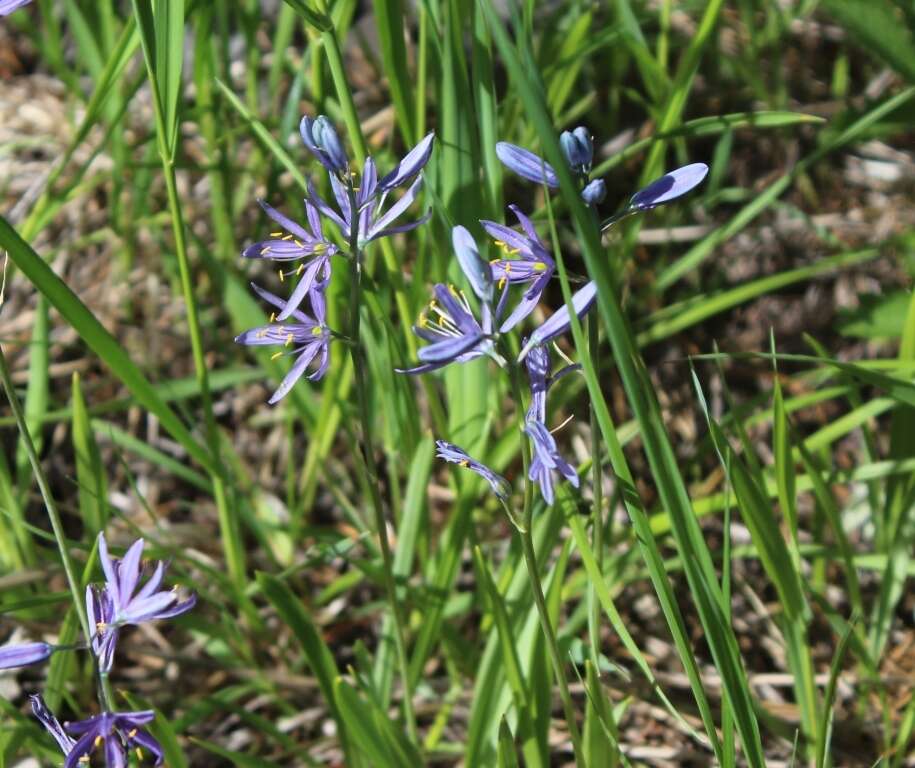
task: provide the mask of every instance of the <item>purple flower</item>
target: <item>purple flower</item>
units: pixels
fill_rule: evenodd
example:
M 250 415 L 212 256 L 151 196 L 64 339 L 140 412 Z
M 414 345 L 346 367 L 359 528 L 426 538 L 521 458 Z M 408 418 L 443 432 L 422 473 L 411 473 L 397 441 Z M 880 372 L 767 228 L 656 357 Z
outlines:
M 539 238 L 531 220 L 514 204 L 508 208 L 514 213 L 522 227 L 524 234 L 496 222 L 485 220 L 481 221 L 482 226 L 509 258 L 499 258 L 491 262 L 493 277 L 501 286 L 507 283 L 528 285 L 521 301 L 500 327 L 499 331 L 505 334 L 531 313 L 540 301 L 542 294 L 554 273 L 555 265 L 554 260 Z
M 0 16 L 6 16 L 10 14 L 14 11 L 28 4 L 32 0 L 0 0 Z
M 164 758 L 162 747 L 142 728 L 155 718 L 152 710 L 129 712 L 105 712 L 82 721 L 67 724 L 65 730 L 56 718 L 46 707 L 40 696 L 31 696 L 33 713 L 56 740 L 65 756 L 64 768 L 79 768 L 90 764 L 92 753 L 99 748 L 104 747 L 105 763 L 108 768 L 124 768 L 128 765 L 127 750 L 137 750 L 138 756 L 144 748 L 153 756 L 155 766 L 162 765 Z M 80 737 L 75 742 L 67 733 Z
M 34 715 L 57 742 L 64 755 L 68 755 L 76 741 L 68 735 L 55 716 L 48 710 L 46 705 L 41 696 L 37 694 L 30 695 L 31 707 Z
M 435 297 L 421 313 L 418 322 L 413 328 L 415 334 L 430 343 L 417 353 L 422 364 L 411 369 L 396 369 L 399 373 L 418 374 L 435 370 L 454 362 L 463 363 L 486 354 L 500 360 L 493 350 L 493 343 L 490 337 L 492 320 L 488 307 L 484 303 L 482 324 L 475 318 L 465 295 L 452 286 L 437 284 L 434 288 Z
M 344 175 L 348 169 L 348 160 L 340 139 L 329 119 L 322 115 L 313 120 L 307 116 L 303 116 L 300 122 L 300 134 L 305 145 L 326 169 L 333 174 Z
M 451 443 L 441 440 L 436 440 L 437 456 L 447 461 L 469 469 L 477 474 L 487 481 L 498 498 L 504 501 L 508 498 L 511 492 L 511 487 L 505 479 L 483 464 L 469 456 L 463 449 Z
M 558 452 L 555 440 L 544 424 L 535 420 L 527 420 L 524 430 L 530 439 L 533 452 L 533 456 L 529 470 L 529 478 L 540 486 L 542 496 L 548 505 L 552 505 L 554 500 L 553 471 L 558 472 L 577 488 L 579 484 L 579 478 L 573 467 L 566 462 Z
M 104 587 L 87 586 L 86 595 L 87 610 L 90 623 L 96 632 L 92 639 L 93 650 L 99 661 L 100 669 L 104 672 L 110 671 L 119 628 L 126 625 L 135 625 L 150 621 L 170 618 L 183 614 L 196 604 L 196 594 L 180 601 L 177 589 L 159 590 L 166 567 L 160 560 L 141 587 L 140 582 L 148 571 L 142 567 L 141 561 L 144 541 L 140 538 L 128 549 L 123 559 L 113 559 L 109 555 L 104 533 L 100 533 L 98 539 L 99 558 L 106 581 Z
M 275 354 L 274 359 L 287 354 L 297 356 L 296 361 L 268 402 L 274 404 L 284 397 L 302 376 L 316 357 L 320 354 L 318 367 L 306 377 L 313 382 L 323 378 L 329 365 L 329 346 L 332 336 L 325 323 L 326 315 L 326 306 L 323 289 L 326 284 L 322 284 L 310 293 L 314 319 L 299 310 L 292 310 L 290 314 L 297 322 L 287 323 L 274 322 L 274 315 L 269 324 L 249 330 L 236 337 L 236 343 L 252 346 L 282 346 L 287 348 Z M 286 307 L 286 302 L 272 294 L 252 284 L 252 288 L 262 298 L 277 307 L 282 313 Z
M 302 259 L 312 259 L 306 264 L 302 264 L 295 270 L 279 273 L 281 280 L 286 276 L 297 274 L 302 276 L 278 319 L 284 320 L 299 306 L 315 285 L 329 280 L 331 272 L 330 257 L 338 251 L 337 246 L 325 238 L 318 210 L 307 198 L 305 203 L 310 232 L 262 201 L 258 201 L 268 216 L 284 229 L 270 234 L 271 239 L 255 243 L 245 249 L 242 255 L 247 258 L 258 258 L 279 261 L 292 261 Z
M 410 231 L 426 222 L 432 213 L 428 212 L 417 220 L 404 224 L 393 226 L 395 220 L 405 212 L 422 189 L 423 181 L 421 177 L 417 178 L 404 194 L 386 211 L 382 211 L 389 189 L 381 189 L 373 160 L 370 156 L 365 162 L 360 186 L 354 190 L 356 206 L 355 215 L 351 209 L 349 185 L 333 176 L 329 177 L 339 212 L 335 210 L 319 196 L 309 180 L 309 201 L 323 214 L 335 223 L 347 240 L 355 228 L 357 244 L 360 248 L 372 241 L 398 233 Z
M 534 331 L 520 352 L 518 360 L 523 360 L 535 346 L 544 344 L 561 335 L 567 331 L 571 324 L 571 317 L 568 306 L 564 306 L 554 313 L 540 326 Z M 580 318 L 586 314 L 594 303 L 596 296 L 596 284 L 592 280 L 571 296 L 571 303 L 576 315 Z
M 703 163 L 693 163 L 670 172 L 650 184 L 635 194 L 630 200 L 629 207 L 639 211 L 645 211 L 678 198 L 690 191 L 703 181 L 708 172 L 708 166 Z
M 0 646 L 0 669 L 10 669 L 39 663 L 48 659 L 55 650 L 53 646 L 43 642 L 33 642 L 29 643 Z

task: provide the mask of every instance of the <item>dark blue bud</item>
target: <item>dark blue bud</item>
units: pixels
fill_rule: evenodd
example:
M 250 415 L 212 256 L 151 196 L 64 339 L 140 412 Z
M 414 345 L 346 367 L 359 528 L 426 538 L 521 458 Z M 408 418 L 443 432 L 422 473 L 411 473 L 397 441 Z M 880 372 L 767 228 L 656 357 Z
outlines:
M 339 137 L 329 119 L 322 115 L 315 120 L 312 130 L 312 135 L 317 146 L 325 152 L 336 170 L 342 172 L 348 168 L 348 159 Z
M 560 144 L 567 161 L 571 168 L 578 173 L 586 173 L 590 166 L 593 155 L 593 145 L 587 131 L 584 127 L 578 127 L 573 132 L 565 131 L 560 135 Z

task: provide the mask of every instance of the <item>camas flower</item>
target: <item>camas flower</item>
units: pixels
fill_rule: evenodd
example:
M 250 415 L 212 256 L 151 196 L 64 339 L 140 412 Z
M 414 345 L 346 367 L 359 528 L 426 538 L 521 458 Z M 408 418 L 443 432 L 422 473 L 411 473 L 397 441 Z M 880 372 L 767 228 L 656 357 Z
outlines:
M 165 563 L 159 561 L 141 587 L 140 582 L 146 570 L 140 565 L 145 541 L 138 539 L 127 551 L 123 559 L 114 559 L 109 556 L 105 535 L 100 533 L 98 539 L 99 558 L 105 578 L 105 586 L 88 585 L 86 593 L 87 610 L 90 624 L 96 630 L 92 640 L 93 651 L 98 659 L 100 669 L 104 672 L 110 671 L 119 629 L 126 625 L 135 625 L 150 621 L 170 618 L 180 615 L 193 608 L 196 602 L 196 595 L 192 593 L 187 599 L 181 600 L 176 589 L 165 591 L 159 589 L 166 569 Z
M 522 348 L 518 358 L 519 361 L 523 360 L 535 346 L 545 344 L 566 332 L 571 324 L 571 316 L 567 305 L 565 305 L 555 312 L 540 326 L 534 331 Z M 596 284 L 591 280 L 571 296 L 571 303 L 576 315 L 581 318 L 589 311 L 596 298 Z
M 550 373 L 550 357 L 547 345 L 537 345 L 531 349 L 524 360 L 528 374 L 531 392 L 531 404 L 526 415 L 526 421 L 538 421 L 545 424 L 546 418 L 546 397 L 549 387 L 567 374 L 581 369 L 581 364 L 568 364 L 554 374 Z
M 40 663 L 48 659 L 54 651 L 54 647 L 44 642 L 34 642 L 30 643 L 15 644 L 0 646 L 0 669 L 10 669 Z
M 487 481 L 498 498 L 505 501 L 511 493 L 511 487 L 506 480 L 485 465 L 469 456 L 463 449 L 451 443 L 441 440 L 436 440 L 437 457 L 471 470 Z
M 579 487 L 579 478 L 574 468 L 565 461 L 559 453 L 553 436 L 541 421 L 528 419 L 524 429 L 531 442 L 533 456 L 529 470 L 529 478 L 540 486 L 541 494 L 548 505 L 552 505 L 554 498 L 553 471 L 557 472 L 564 477 L 575 487 Z
M 329 280 L 331 272 L 330 258 L 339 248 L 324 236 L 320 215 L 316 207 L 306 198 L 305 205 L 309 229 L 304 228 L 279 212 L 262 200 L 258 201 L 269 217 L 284 229 L 270 234 L 270 239 L 252 244 L 243 251 L 243 257 L 266 259 L 278 261 L 293 261 L 303 259 L 312 259 L 307 263 L 303 263 L 295 270 L 279 273 L 281 280 L 290 275 L 297 274 L 302 276 L 278 319 L 284 320 L 296 309 L 316 284 Z
M 14 11 L 26 5 L 32 1 L 30 0 L 0 0 L 0 16 L 6 16 L 10 14 Z
M 142 728 L 154 719 L 154 712 L 150 710 L 129 712 L 105 712 L 87 719 L 62 726 L 57 719 L 47 708 L 40 696 L 31 695 L 33 714 L 55 739 L 65 756 L 64 768 L 75 768 L 91 764 L 91 755 L 96 749 L 103 748 L 107 768 L 124 768 L 128 765 L 127 750 L 137 750 L 138 759 L 142 759 L 142 749 L 152 754 L 156 766 L 163 764 L 164 755 L 160 744 Z M 70 734 L 78 736 L 76 741 Z
M 269 324 L 249 330 L 236 337 L 236 343 L 252 346 L 282 346 L 286 348 L 275 354 L 274 359 L 287 354 L 296 356 L 296 361 L 268 402 L 274 404 L 284 397 L 304 374 L 313 360 L 320 355 L 318 366 L 307 378 L 313 382 L 323 378 L 329 365 L 329 346 L 332 335 L 326 324 L 326 305 L 323 288 L 326 284 L 322 283 L 310 293 L 314 319 L 299 310 L 292 310 L 290 314 L 296 322 L 286 323 L 275 322 L 276 317 L 272 316 Z M 283 313 L 287 303 L 271 293 L 252 284 L 256 293 Z
M 539 238 L 532 222 L 515 204 L 508 207 L 513 212 L 524 230 L 524 235 L 498 222 L 482 220 L 480 224 L 509 258 L 498 258 L 490 262 L 493 278 L 500 284 L 528 284 L 527 288 L 520 302 L 501 325 L 499 331 L 505 334 L 531 313 L 538 303 L 555 270 L 555 262 Z
M 435 297 L 421 313 L 418 322 L 413 328 L 415 334 L 431 343 L 417 353 L 422 365 L 409 369 L 396 369 L 400 373 L 417 374 L 438 369 L 452 362 L 463 363 L 486 354 L 502 366 L 505 362 L 495 351 L 492 337 L 493 327 L 492 289 L 493 279 L 491 266 L 481 258 L 471 235 L 463 226 L 452 229 L 452 241 L 460 265 L 473 291 L 480 300 L 480 322 L 476 319 L 466 295 L 453 286 L 438 284 L 433 289 Z

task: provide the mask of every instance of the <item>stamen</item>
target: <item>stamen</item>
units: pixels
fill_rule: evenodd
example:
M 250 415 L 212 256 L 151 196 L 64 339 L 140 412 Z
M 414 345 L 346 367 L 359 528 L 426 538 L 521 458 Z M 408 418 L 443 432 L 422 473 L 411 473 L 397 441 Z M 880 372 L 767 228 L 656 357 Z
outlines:
M 290 241 L 294 239 L 294 235 L 288 234 L 280 238 L 284 241 Z
M 300 264 L 296 271 L 296 274 L 299 275 L 305 270 L 305 266 L 304 264 Z
M 464 467 L 464 468 L 469 467 L 469 462 L 467 459 L 463 459 L 459 462 L 459 466 Z
M 275 312 L 271 312 L 270 316 L 269 321 L 270 322 L 272 323 L 276 321 L 276 314 Z
M 295 238 L 294 242 L 297 247 L 304 249 L 305 247 L 303 243 L 299 240 Z
M 552 435 L 559 431 L 569 423 L 574 417 L 574 415 L 571 415 L 556 427 L 549 431 Z
M 286 348 L 292 345 L 294 339 L 294 335 L 292 333 L 288 333 L 286 337 L 285 344 Z
M 275 360 L 284 355 L 285 353 L 282 351 L 272 354 L 270 360 Z
M 282 270 L 279 270 L 278 273 L 280 281 L 280 282 L 284 282 L 284 274 Z
M 283 231 L 280 231 L 276 232 L 272 232 L 270 233 L 270 237 L 274 237 L 276 238 L 281 237 L 285 234 L 284 233 Z
M 101 746 L 104 742 L 104 740 L 101 734 L 100 734 L 95 737 L 94 744 L 95 748 L 97 748 Z
M 312 329 L 311 334 L 314 336 L 320 336 L 323 332 L 323 328 L 320 326 L 316 326 Z
M 502 277 L 498 283 L 498 287 L 500 290 L 503 289 L 506 282 L 506 278 Z
M 135 727 L 128 732 L 128 738 L 134 739 L 138 732 L 138 731 Z
M 543 262 L 535 262 L 533 269 L 536 272 L 543 272 L 547 270 L 547 265 Z

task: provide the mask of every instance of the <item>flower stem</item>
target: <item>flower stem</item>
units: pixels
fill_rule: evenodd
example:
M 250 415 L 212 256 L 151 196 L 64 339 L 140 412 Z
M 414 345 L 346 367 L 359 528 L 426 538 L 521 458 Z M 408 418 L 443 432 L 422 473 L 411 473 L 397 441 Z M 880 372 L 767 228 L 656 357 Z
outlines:
M 567 682 L 564 675 L 564 667 L 557 640 L 550 618 L 540 579 L 532 532 L 533 499 L 534 493 L 533 483 L 529 477 L 529 469 L 531 461 L 530 448 L 527 438 L 521 437 L 521 448 L 525 484 L 524 491 L 524 506 L 522 516 L 523 530 L 519 530 L 524 558 L 536 607 L 559 688 L 564 714 L 572 743 L 576 764 L 582 767 L 586 765 L 584 758 L 581 739 L 575 712 Z M 510 354 L 507 359 L 515 402 L 519 412 L 520 420 L 523 424 L 524 412 L 519 367 Z
M 352 223 L 349 241 L 350 255 L 350 326 L 348 335 L 351 341 L 349 346 L 353 366 L 360 420 L 362 424 L 362 441 L 363 465 L 371 495 L 375 526 L 382 555 L 384 585 L 394 624 L 394 642 L 403 689 L 403 707 L 407 730 L 412 741 L 419 746 L 419 741 L 414 714 L 405 639 L 404 622 L 397 599 L 393 567 L 393 559 L 387 534 L 387 528 L 374 458 L 373 423 L 369 405 L 366 383 L 369 372 L 360 338 L 360 312 L 362 297 L 362 279 L 363 255 L 358 242 L 358 228 L 359 218 L 355 193 L 351 180 L 348 186 Z
M 603 574 L 603 533 L 602 494 L 602 473 L 600 435 L 596 412 L 593 404 L 589 400 L 592 470 L 592 547 L 599 571 Z M 600 640 L 600 610 L 595 587 L 592 583 L 588 591 L 588 622 L 592 661 L 595 665 L 595 669 L 599 669 Z M 598 314 L 591 312 L 588 319 L 589 349 L 593 370 L 599 370 Z

